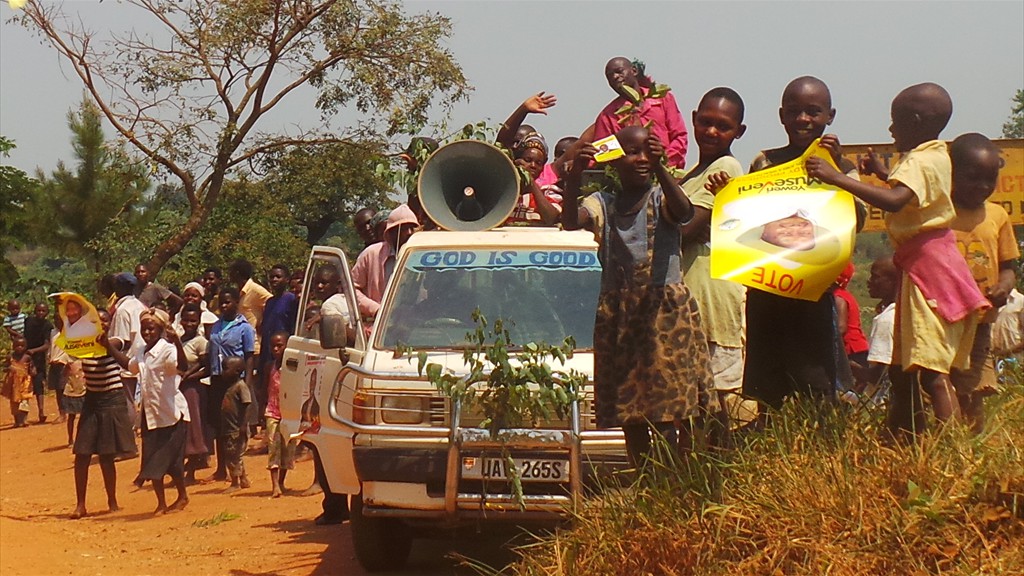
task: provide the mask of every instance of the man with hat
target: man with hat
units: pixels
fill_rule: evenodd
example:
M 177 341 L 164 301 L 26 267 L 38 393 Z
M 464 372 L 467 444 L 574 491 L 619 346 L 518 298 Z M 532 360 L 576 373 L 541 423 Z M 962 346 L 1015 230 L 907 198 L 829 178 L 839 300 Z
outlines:
M 419 225 L 417 218 L 407 204 L 401 204 L 388 215 L 382 242 L 371 245 L 360 253 L 351 271 L 359 312 L 371 324 L 379 309 L 384 289 L 395 268 L 397 252 L 405 243 Z

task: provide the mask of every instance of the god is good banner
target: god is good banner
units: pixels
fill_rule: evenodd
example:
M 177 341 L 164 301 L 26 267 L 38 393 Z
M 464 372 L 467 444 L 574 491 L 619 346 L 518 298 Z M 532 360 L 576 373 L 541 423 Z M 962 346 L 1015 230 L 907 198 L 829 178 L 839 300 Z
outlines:
M 48 295 L 55 299 L 57 310 L 62 322 L 62 327 L 56 341 L 57 346 L 73 357 L 80 358 L 92 358 L 101 357 L 107 354 L 105 347 L 96 340 L 102 332 L 101 322 L 95 307 L 85 298 L 77 293 L 67 292 L 61 292 Z
M 711 222 L 711 274 L 713 278 L 731 280 L 753 288 L 791 298 L 816 301 L 835 280 L 850 258 L 853 248 L 856 223 L 854 200 L 849 193 L 816 180 L 809 180 L 805 168 L 805 160 L 813 154 L 835 165 L 830 155 L 816 140 L 800 158 L 756 173 L 732 179 L 716 196 Z

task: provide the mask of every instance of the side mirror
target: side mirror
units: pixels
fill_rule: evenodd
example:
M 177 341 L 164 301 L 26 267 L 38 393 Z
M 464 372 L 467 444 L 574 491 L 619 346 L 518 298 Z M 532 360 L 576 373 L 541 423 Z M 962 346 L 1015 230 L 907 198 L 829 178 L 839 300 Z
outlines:
M 339 314 L 322 315 L 319 325 L 319 337 L 321 347 L 325 349 L 341 349 L 347 346 L 348 323 L 346 321 L 345 317 Z

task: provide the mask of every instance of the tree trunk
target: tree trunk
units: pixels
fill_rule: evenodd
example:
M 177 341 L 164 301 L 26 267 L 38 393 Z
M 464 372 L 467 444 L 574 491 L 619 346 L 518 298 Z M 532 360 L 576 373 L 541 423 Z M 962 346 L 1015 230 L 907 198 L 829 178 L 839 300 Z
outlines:
M 222 154 L 209 179 L 209 186 L 201 202 L 191 204 L 191 211 L 188 219 L 179 231 L 163 241 L 156 247 L 152 256 L 146 264 L 151 276 L 156 276 L 162 267 L 172 258 L 181 252 L 200 230 L 217 204 L 227 168 Z M 190 199 L 195 197 L 196 192 L 185 192 Z M 190 182 L 183 182 L 188 189 Z

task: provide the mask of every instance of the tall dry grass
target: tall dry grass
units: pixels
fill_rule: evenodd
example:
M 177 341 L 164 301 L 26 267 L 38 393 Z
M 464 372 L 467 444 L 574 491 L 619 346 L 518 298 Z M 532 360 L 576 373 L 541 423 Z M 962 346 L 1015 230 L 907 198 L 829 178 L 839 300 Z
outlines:
M 811 575 L 1024 574 L 1024 384 L 1019 373 L 1003 394 L 989 400 L 990 417 L 987 433 L 975 438 L 956 425 L 925 435 L 919 445 L 893 448 L 878 442 L 881 413 L 866 411 L 838 412 L 821 418 L 795 404 L 787 407 L 769 430 L 744 437 L 726 456 L 695 455 L 680 463 L 653 466 L 629 489 L 609 490 L 602 498 L 589 501 L 578 514 L 572 528 L 541 536 L 518 550 L 522 558 L 507 571 L 521 576 L 689 574 L 716 575 Z

